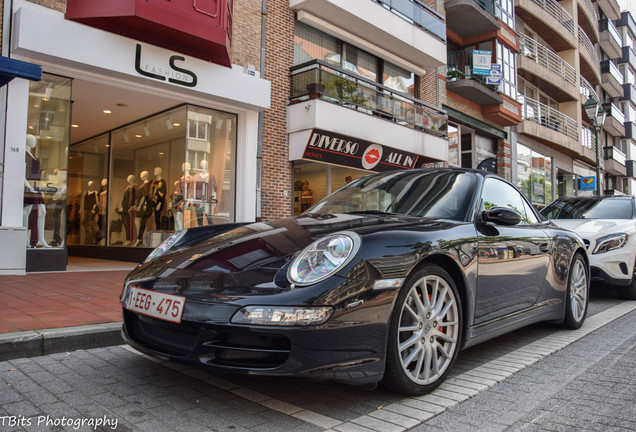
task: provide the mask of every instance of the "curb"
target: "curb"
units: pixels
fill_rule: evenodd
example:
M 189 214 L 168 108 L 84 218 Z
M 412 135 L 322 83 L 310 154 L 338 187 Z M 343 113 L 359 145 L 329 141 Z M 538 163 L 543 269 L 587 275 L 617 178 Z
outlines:
M 61 352 L 103 347 L 115 345 L 120 345 L 124 343 L 121 334 L 122 322 L 109 323 L 50 329 L 34 330 L 0 334 L 0 362 L 20 358 L 42 356 Z

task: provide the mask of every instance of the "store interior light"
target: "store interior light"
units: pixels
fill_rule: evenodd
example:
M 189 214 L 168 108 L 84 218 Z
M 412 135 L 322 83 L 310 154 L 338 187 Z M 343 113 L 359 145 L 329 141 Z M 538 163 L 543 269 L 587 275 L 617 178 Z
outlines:
M 171 118 L 167 118 L 165 121 L 166 128 L 169 130 L 173 129 L 173 125 L 171 120 L 169 119 Z
M 107 114 L 111 114 L 112 112 L 112 111 L 108 109 L 104 109 L 103 112 L 103 113 Z
M 145 136 L 150 136 L 150 129 L 148 123 L 146 122 L 143 127 L 144 132 Z
M 71 127 L 73 128 L 77 128 L 80 126 L 76 124 L 72 124 Z
M 181 126 L 181 124 L 177 122 L 175 122 L 171 124 L 175 127 L 177 127 Z
M 138 138 L 142 138 L 142 135 L 140 134 L 135 134 L 135 137 Z
M 124 130 L 123 137 L 124 142 L 128 143 L 129 142 L 129 138 L 126 130 Z

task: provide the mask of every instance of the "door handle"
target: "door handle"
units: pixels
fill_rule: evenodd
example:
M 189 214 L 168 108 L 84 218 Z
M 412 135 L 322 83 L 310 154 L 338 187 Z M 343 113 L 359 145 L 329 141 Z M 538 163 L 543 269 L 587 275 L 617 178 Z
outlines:
M 540 245 L 540 251 L 545 253 L 549 252 L 549 245 L 548 243 L 544 243 Z

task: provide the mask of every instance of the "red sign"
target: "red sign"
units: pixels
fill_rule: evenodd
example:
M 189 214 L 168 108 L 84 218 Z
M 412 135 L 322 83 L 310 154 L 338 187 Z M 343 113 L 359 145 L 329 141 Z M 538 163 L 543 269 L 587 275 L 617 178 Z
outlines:
M 232 24 L 233 0 L 67 0 L 65 18 L 140 41 L 226 66 L 231 66 Z
M 375 171 L 386 171 L 398 169 L 409 169 L 417 167 L 418 155 L 367 141 L 314 128 L 302 158 L 306 159 Z

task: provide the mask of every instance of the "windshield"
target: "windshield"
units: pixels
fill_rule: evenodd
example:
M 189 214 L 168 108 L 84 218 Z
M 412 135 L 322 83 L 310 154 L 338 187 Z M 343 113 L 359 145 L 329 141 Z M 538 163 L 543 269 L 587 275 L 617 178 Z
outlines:
M 592 198 L 581 198 L 575 199 L 557 200 L 540 212 L 549 219 L 629 219 L 633 218 L 633 207 L 631 199 L 622 199 L 608 198 L 604 199 Z
M 476 182 L 474 174 L 447 170 L 437 170 L 433 171 L 404 171 L 373 175 L 358 179 L 323 199 L 304 213 L 334 214 L 339 213 L 392 213 L 434 218 L 458 220 L 466 220 L 473 201 Z

